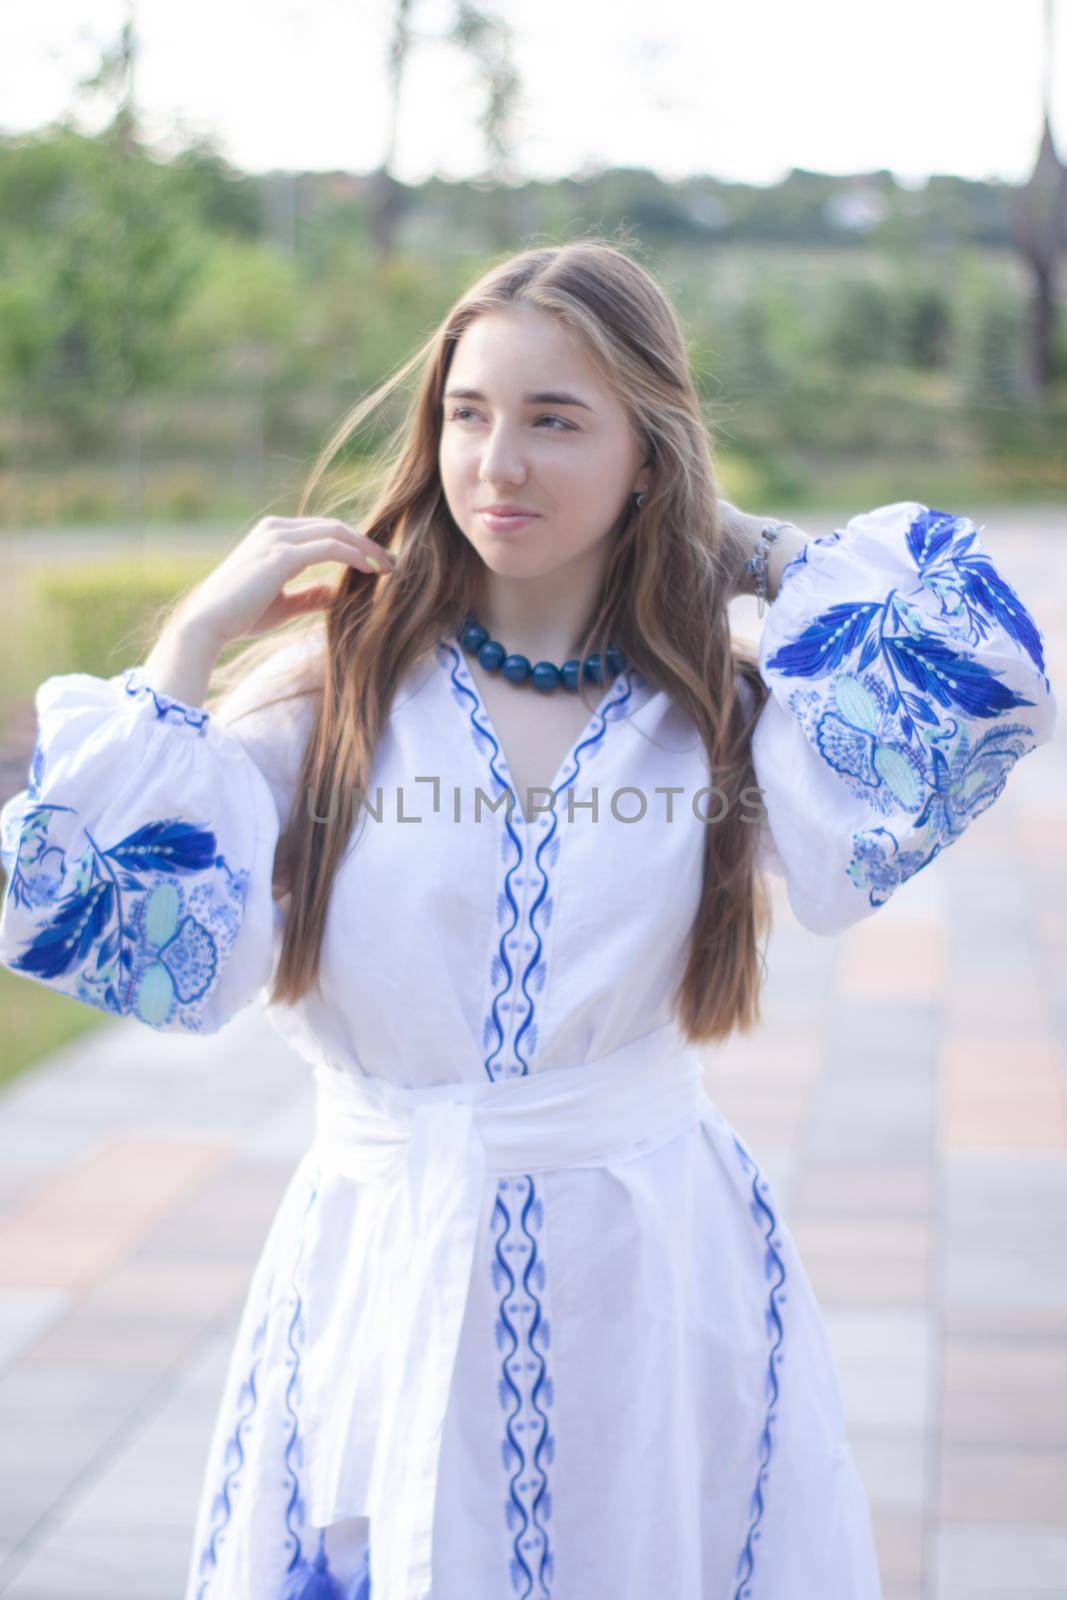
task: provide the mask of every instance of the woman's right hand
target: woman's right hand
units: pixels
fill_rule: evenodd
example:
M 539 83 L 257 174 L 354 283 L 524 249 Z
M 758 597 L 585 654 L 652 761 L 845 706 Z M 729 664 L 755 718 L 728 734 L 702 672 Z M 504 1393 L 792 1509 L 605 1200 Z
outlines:
M 284 587 L 309 566 L 329 561 L 343 562 L 365 572 L 392 572 L 398 558 L 341 520 L 317 517 L 286 518 L 271 516 L 261 519 L 213 571 L 185 597 L 174 616 L 184 631 L 191 631 L 219 651 L 233 641 L 267 634 L 297 615 L 324 608 L 334 598 L 335 586 L 321 582 L 287 593 Z

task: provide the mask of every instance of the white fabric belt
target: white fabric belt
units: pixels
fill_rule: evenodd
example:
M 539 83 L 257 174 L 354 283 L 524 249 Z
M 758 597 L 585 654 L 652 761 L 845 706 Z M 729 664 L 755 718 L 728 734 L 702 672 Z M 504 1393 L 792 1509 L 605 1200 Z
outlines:
M 487 1178 L 609 1164 L 647 1152 L 680 1135 L 713 1108 L 703 1087 L 700 1051 L 684 1039 L 673 1021 L 592 1062 L 491 1082 L 487 1080 L 409 1088 L 316 1062 L 317 1124 L 312 1153 L 323 1176 L 360 1185 L 402 1184 L 401 1233 L 361 1258 L 360 1271 L 372 1274 L 376 1301 L 391 1309 L 382 1350 L 382 1386 L 371 1476 L 358 1505 L 344 1487 L 345 1465 L 359 1424 L 344 1381 L 345 1365 L 360 1362 L 360 1350 L 350 1348 L 351 1317 L 346 1317 L 343 1247 L 338 1281 L 325 1293 L 306 1295 L 303 1406 L 309 1448 L 305 1471 L 310 1517 L 316 1527 L 359 1514 L 370 1517 L 371 1573 L 375 1600 L 427 1600 L 430 1594 L 432 1532 L 440 1443 L 483 1209 L 491 1198 Z

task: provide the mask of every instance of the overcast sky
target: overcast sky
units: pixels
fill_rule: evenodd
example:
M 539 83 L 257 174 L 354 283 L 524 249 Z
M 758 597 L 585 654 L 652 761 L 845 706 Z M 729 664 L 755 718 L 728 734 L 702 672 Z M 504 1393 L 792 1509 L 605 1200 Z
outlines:
M 1042 0 L 897 0 L 891 5 L 854 0 L 734 0 L 728 5 L 705 0 L 497 0 L 493 9 L 512 24 L 522 93 L 516 121 L 516 168 L 521 175 L 547 178 L 606 165 L 645 166 L 669 180 L 697 173 L 767 185 L 795 166 L 833 173 L 889 168 L 904 182 L 918 184 L 931 172 L 1020 181 L 1032 168 L 1041 128 Z M 371 170 L 381 158 L 384 135 L 384 57 L 390 0 L 138 0 L 138 103 L 150 138 L 178 128 L 214 132 L 226 156 L 250 171 L 275 168 Z M 96 60 L 96 44 L 116 32 L 126 9 L 122 0 L 44 0 L 36 8 L 8 0 L 0 13 L 0 129 L 7 133 L 40 126 L 75 106 L 75 82 Z M 474 175 L 486 166 L 477 124 L 482 99 L 472 67 L 455 49 L 432 41 L 417 46 L 405 82 L 396 176 L 407 182 Z M 1060 154 L 1067 158 L 1067 2 L 1056 0 L 1053 125 Z M 413 16 L 421 32 L 439 35 L 452 11 L 451 0 L 416 0 Z M 88 130 L 104 120 L 88 103 L 76 118 Z

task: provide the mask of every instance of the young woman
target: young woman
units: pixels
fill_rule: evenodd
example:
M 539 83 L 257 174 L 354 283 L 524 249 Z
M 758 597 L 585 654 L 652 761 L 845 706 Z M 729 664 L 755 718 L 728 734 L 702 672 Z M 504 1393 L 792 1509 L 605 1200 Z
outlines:
M 724 507 L 677 317 L 654 279 L 615 245 L 595 240 L 524 252 L 485 273 L 404 368 L 343 423 L 307 492 L 371 410 L 413 371 L 418 383 L 372 505 L 354 521 L 307 515 L 261 521 L 172 613 L 145 663 L 106 680 L 75 672 L 43 683 L 28 788 L 3 808 L 5 891 L 0 956 L 12 970 L 157 1029 L 214 1032 L 269 984 L 270 1019 L 315 1068 L 318 1128 L 274 1219 L 249 1290 L 209 1454 L 186 1600 L 645 1600 L 874 1600 L 880 1593 L 868 1505 L 845 1438 L 842 1400 L 823 1318 L 767 1178 L 701 1086 L 701 1051 L 756 1023 L 768 870 L 781 874 L 801 925 L 831 935 L 871 914 L 996 799 L 1015 760 L 1050 737 L 1056 712 L 1037 627 L 964 518 L 903 501 L 862 513 L 823 539 Z M 732 642 L 726 604 L 743 589 L 770 601 L 755 660 Z M 222 700 L 207 693 L 224 646 L 259 635 Z M 341 562 L 337 585 L 285 588 L 308 565 Z

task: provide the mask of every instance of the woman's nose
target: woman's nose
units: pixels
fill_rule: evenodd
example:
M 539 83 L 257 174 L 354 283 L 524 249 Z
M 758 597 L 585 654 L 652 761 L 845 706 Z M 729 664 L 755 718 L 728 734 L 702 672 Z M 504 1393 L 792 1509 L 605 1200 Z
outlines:
M 481 477 L 486 483 L 521 482 L 525 480 L 526 472 L 521 449 L 517 447 L 516 442 L 499 432 L 486 442 L 481 459 Z

